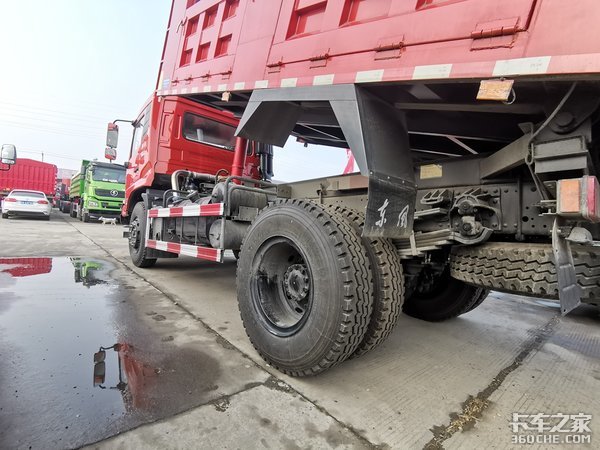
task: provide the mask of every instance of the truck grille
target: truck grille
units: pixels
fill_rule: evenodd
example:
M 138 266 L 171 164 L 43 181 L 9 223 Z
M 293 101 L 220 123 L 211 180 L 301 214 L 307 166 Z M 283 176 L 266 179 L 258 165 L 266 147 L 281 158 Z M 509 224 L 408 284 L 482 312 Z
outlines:
M 95 192 L 96 196 L 100 197 L 117 198 L 124 198 L 126 192 L 122 191 L 115 190 L 101 189 L 96 189 Z

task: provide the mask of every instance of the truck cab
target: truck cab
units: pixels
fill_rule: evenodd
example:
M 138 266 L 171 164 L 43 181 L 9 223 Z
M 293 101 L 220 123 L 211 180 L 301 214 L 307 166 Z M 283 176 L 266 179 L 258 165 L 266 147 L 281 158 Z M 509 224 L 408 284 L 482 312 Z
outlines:
M 143 107 L 141 112 L 132 124 L 134 129 L 129 158 L 127 164 L 125 198 L 122 209 L 122 217 L 128 217 L 136 203 L 142 200 L 142 194 L 148 189 L 163 190 L 171 188 L 171 175 L 178 170 L 184 170 L 212 174 L 229 175 L 234 159 L 235 138 L 234 133 L 239 121 L 231 112 L 225 112 L 176 96 L 159 97 L 153 94 Z M 259 179 L 259 156 L 249 148 L 243 169 L 244 176 Z
M 94 161 L 83 161 L 81 171 L 74 175 L 71 181 L 70 197 L 72 201 L 71 215 L 85 222 L 102 217 L 108 218 L 119 216 L 125 193 L 125 167 L 121 165 Z

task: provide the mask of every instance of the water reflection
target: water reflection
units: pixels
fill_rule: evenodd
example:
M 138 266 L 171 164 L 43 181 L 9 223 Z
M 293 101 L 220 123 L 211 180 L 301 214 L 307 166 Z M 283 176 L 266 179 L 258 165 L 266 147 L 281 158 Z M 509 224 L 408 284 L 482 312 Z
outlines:
M 217 397 L 221 372 L 220 362 L 196 345 L 177 346 L 172 336 L 180 330 L 164 316 L 152 311 L 162 305 L 162 294 L 129 274 L 118 272 L 110 261 L 83 257 L 59 258 L 0 258 L 0 378 L 2 385 L 0 392 L 0 448 L 75 448 L 147 422 L 170 416 Z
M 74 267 L 74 279 L 76 283 L 81 283 L 88 288 L 100 284 L 105 284 L 109 279 L 108 273 L 101 261 L 95 259 L 72 257 L 70 260 Z
M 133 346 L 125 343 L 116 343 L 111 347 L 101 347 L 94 355 L 93 386 L 102 389 L 116 389 L 120 391 L 127 411 L 138 410 L 149 410 L 152 406 L 151 397 L 148 390 L 152 389 L 160 371 L 141 360 L 135 351 Z M 117 364 L 109 364 L 108 371 L 116 371 L 116 384 L 109 386 L 105 385 L 107 365 L 106 352 L 112 350 L 116 353 Z
M 52 258 L 0 258 L 0 272 L 10 275 L 12 277 L 24 277 L 48 273 L 52 270 Z

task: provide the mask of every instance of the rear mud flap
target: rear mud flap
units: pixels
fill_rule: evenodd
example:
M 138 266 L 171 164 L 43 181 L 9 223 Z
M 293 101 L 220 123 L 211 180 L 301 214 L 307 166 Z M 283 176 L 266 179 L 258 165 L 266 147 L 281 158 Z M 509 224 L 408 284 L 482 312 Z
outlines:
M 552 243 L 555 267 L 556 267 L 561 312 L 563 316 L 567 314 L 581 304 L 581 289 L 577 282 L 575 267 L 571 251 L 569 242 L 561 235 L 560 230 L 562 219 L 557 217 L 554 222 L 552 233 Z
M 381 237 L 390 238 L 409 237 L 413 228 L 414 208 L 416 197 L 416 190 L 411 186 L 406 186 L 404 180 L 398 179 L 383 175 L 369 177 L 369 193 L 363 235 L 370 237 Z

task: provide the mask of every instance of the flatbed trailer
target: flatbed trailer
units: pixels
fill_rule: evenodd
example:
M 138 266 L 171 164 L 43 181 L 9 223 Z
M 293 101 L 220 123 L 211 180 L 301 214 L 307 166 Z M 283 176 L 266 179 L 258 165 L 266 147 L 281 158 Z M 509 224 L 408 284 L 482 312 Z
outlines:
M 238 117 L 233 162 L 222 171 L 198 173 L 188 167 L 173 172 L 170 184 L 153 183 L 145 193 L 132 193 L 132 224 L 127 231 L 133 261 L 141 267 L 153 265 L 156 259 L 181 254 L 219 261 L 227 248 L 239 255 L 237 283 L 241 316 L 251 341 L 267 362 L 291 375 L 311 375 L 379 345 L 392 329 L 401 310 L 423 320 L 440 321 L 466 313 L 481 304 L 490 289 L 559 299 L 563 315 L 584 302 L 598 305 L 600 296 L 600 187 L 597 180 L 600 104 L 600 43 L 595 34 L 600 8 L 593 0 L 566 3 L 558 0 L 416 0 L 412 1 L 316 0 L 279 0 L 267 3 L 247 0 L 174 0 L 156 90 L 157 103 L 182 101 Z M 304 143 L 350 148 L 362 173 L 282 184 L 271 184 L 268 170 L 273 146 L 282 146 L 291 134 Z M 157 113 L 150 128 L 160 130 L 167 116 Z M 172 135 L 186 130 L 182 122 L 170 122 Z

